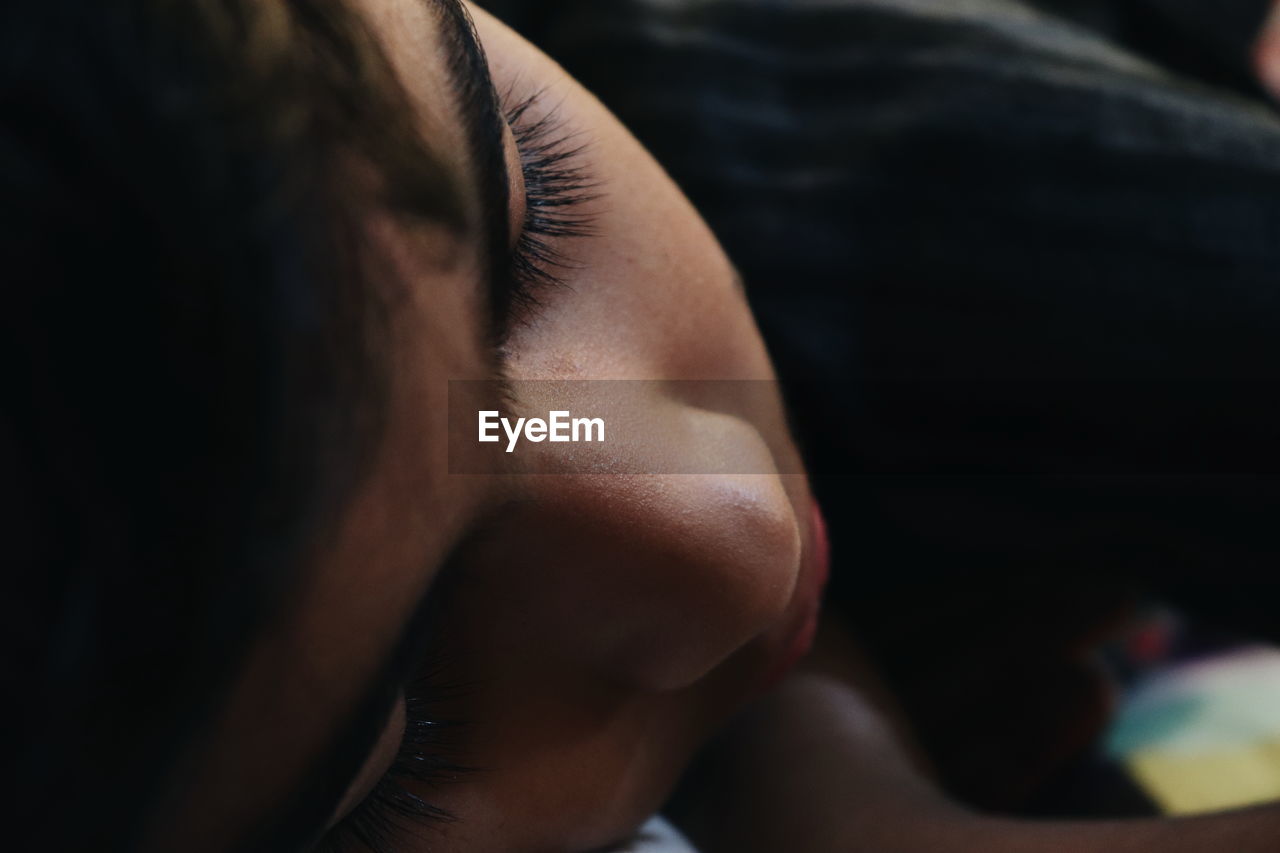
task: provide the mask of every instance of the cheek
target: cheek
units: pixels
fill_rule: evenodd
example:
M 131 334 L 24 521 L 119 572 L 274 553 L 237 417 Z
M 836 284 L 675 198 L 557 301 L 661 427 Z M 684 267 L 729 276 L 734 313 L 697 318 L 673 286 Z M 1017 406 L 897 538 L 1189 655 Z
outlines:
M 458 591 L 458 608 L 472 613 L 463 623 L 474 664 L 496 678 L 520 680 L 530 677 L 610 683 L 628 691 L 667 691 L 692 684 L 781 619 L 796 583 L 801 539 L 788 498 L 776 477 L 549 476 L 540 478 L 539 493 L 497 539 L 479 549 Z

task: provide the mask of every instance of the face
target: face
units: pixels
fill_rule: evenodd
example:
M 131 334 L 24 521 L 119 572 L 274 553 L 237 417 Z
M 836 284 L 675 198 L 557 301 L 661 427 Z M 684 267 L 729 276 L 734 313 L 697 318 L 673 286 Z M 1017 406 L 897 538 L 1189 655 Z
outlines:
M 360 6 L 411 96 L 426 139 L 457 171 L 476 224 L 467 239 L 370 217 L 369 238 L 399 282 L 388 331 L 392 378 L 387 425 L 374 470 L 357 490 L 329 544 L 315 555 L 289 612 L 262 639 L 234 687 L 189 802 L 159 837 L 181 837 L 181 849 L 218 849 L 287 800 L 342 742 L 364 744 L 320 849 L 341 849 L 374 821 L 392 784 L 453 816 L 445 822 L 410 813 L 387 837 L 387 850 L 516 851 L 591 850 L 622 840 L 658 808 L 694 750 L 734 709 L 802 651 L 814 618 L 825 558 L 806 481 L 800 467 L 772 384 L 773 372 L 734 273 L 709 231 L 661 168 L 603 107 L 545 56 L 478 8 L 469 8 L 507 117 L 495 152 L 476 142 L 474 111 L 450 75 L 484 75 L 449 59 L 463 34 L 444 5 L 428 0 L 361 0 Z M 756 380 L 710 399 L 697 383 L 635 383 L 661 444 L 674 442 L 700 458 L 732 458 L 745 475 L 584 473 L 563 445 L 537 444 L 532 467 L 474 477 L 449 474 L 449 405 L 537 416 L 547 409 L 518 397 L 526 379 Z M 538 305 L 517 307 L 498 356 L 487 335 L 486 257 L 509 257 L 514 246 L 519 261 L 562 259 L 526 277 Z M 468 399 L 449 401 L 449 379 L 491 379 L 498 368 L 514 383 L 517 400 L 498 404 L 479 382 Z M 361 741 L 349 724 L 388 678 L 403 686 Z M 486 163 L 505 162 L 509 209 L 495 211 L 483 199 Z M 624 467 L 649 448 L 626 443 L 591 449 L 597 463 Z M 402 670 L 385 665 L 406 645 L 424 650 Z M 534 162 L 540 142 L 569 156 L 552 164 Z M 414 778 L 404 768 L 436 761 L 438 772 Z M 550 208 L 565 226 L 556 233 L 537 217 Z M 488 246 L 485 235 L 510 231 L 508 246 Z

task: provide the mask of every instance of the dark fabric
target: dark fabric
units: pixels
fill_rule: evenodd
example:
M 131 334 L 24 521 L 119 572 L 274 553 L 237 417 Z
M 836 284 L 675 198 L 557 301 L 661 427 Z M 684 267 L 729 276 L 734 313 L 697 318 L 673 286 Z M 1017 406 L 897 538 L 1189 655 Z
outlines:
M 1203 0 L 1030 0 L 1039 8 L 1105 35 L 1114 42 L 1157 61 L 1161 64 L 1206 81 L 1228 85 L 1257 95 L 1258 89 L 1250 64 L 1251 46 L 1267 7 L 1267 0 L 1229 0 L 1225 2 L 1207 2 Z

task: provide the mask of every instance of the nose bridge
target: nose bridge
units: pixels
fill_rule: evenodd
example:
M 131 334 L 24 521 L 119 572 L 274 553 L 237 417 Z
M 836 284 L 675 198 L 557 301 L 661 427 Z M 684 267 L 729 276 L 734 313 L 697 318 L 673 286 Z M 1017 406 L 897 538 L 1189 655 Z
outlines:
M 776 384 L 770 380 L 573 380 L 523 380 L 509 385 L 518 399 L 517 413 L 536 425 L 537 435 L 528 440 L 511 433 L 500 435 L 492 425 L 490 442 L 503 444 L 490 449 L 523 472 L 537 474 L 731 475 L 775 476 L 802 473 L 793 454 L 778 453 L 765 436 L 779 435 L 783 416 Z M 553 438 L 544 427 L 558 426 Z
M 777 380 L 771 376 L 765 379 L 743 378 L 693 380 L 684 379 L 671 380 L 664 383 L 663 392 L 671 399 L 691 408 L 718 415 L 726 416 L 748 425 L 758 434 L 783 436 L 787 434 L 785 412 L 782 406 L 782 395 Z M 785 454 L 775 453 L 774 470 L 780 474 L 800 474 L 802 470 L 793 470 Z

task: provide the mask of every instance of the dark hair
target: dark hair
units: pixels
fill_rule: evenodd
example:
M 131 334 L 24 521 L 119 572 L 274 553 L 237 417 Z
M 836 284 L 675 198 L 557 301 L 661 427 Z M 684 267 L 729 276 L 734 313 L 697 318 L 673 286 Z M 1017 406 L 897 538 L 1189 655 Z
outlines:
M 450 174 L 419 138 L 406 100 L 376 42 L 341 0 L 130 0 L 14 0 L 0 12 L 0 358 L 6 374 L 0 418 L 0 520 L 3 539 L 3 630 L 5 822 L 8 849 L 135 849 L 176 761 L 213 713 L 252 637 L 292 582 L 322 527 L 352 488 L 378 439 L 383 370 L 377 357 L 380 303 L 361 251 L 361 215 L 375 205 L 461 229 L 463 219 Z

